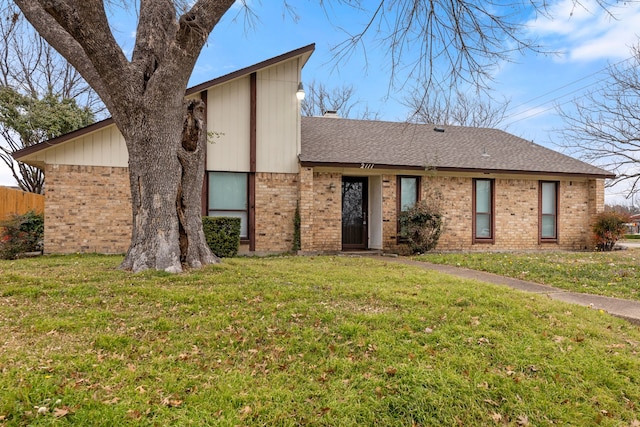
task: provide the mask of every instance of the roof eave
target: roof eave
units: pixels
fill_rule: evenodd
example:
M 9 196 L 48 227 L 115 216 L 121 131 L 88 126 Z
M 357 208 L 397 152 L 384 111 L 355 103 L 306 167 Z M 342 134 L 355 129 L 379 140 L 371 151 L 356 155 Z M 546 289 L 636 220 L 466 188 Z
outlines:
M 88 134 L 102 129 L 115 124 L 112 118 L 107 118 L 107 119 L 97 122 L 85 127 L 46 141 L 20 149 L 12 153 L 12 157 L 16 160 L 23 161 L 22 159 L 25 157 L 45 149 Z
M 308 45 L 283 54 L 228 74 L 203 83 L 187 89 L 185 95 L 188 96 L 201 92 L 209 88 L 250 74 L 257 71 L 296 57 L 301 56 L 303 57 L 302 66 L 304 66 L 315 49 L 315 43 Z
M 340 168 L 369 169 L 380 169 L 399 170 L 443 172 L 462 173 L 489 174 L 513 174 L 517 175 L 554 176 L 582 178 L 601 179 L 613 179 L 617 176 L 613 174 L 578 173 L 574 172 L 531 171 L 521 170 L 497 169 L 466 168 L 446 167 L 432 167 L 426 168 L 422 166 L 395 165 L 387 164 L 377 164 L 366 167 L 361 163 L 322 162 L 301 160 L 300 163 L 302 167 L 317 167 Z

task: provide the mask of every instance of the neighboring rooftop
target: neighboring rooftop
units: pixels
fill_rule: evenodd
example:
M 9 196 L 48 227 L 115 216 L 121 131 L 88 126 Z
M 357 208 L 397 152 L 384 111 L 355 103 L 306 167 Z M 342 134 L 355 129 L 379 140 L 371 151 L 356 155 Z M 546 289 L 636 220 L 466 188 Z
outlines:
M 349 166 L 372 165 L 377 168 L 434 169 L 445 171 L 479 171 L 558 174 L 567 175 L 585 175 L 598 178 L 614 178 L 615 174 L 497 129 L 390 122 L 343 119 L 330 119 L 322 117 L 302 117 L 302 145 L 300 159 L 303 165 Z

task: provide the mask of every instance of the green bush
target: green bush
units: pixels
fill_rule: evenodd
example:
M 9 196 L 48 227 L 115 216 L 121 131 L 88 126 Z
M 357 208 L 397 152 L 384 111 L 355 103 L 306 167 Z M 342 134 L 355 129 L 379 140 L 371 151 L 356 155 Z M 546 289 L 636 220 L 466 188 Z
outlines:
M 443 218 L 437 203 L 431 203 L 426 200 L 420 200 L 413 207 L 401 213 L 400 219 L 403 235 L 407 240 L 412 253 L 424 253 L 436 247 L 443 228 Z
M 221 257 L 232 257 L 238 254 L 240 240 L 240 232 L 241 222 L 240 218 L 222 217 L 203 217 L 202 220 L 205 237 L 208 245 L 216 256 Z
M 625 239 L 632 240 L 640 240 L 640 234 L 625 234 L 624 237 Z
M 299 208 L 297 204 L 295 212 L 293 224 L 294 226 L 294 235 L 293 239 L 292 252 L 295 253 L 301 249 L 301 220 Z
M 611 211 L 606 211 L 597 215 L 594 223 L 592 229 L 597 250 L 604 251 L 611 251 L 618 240 L 623 237 L 626 230 L 625 222 L 627 224 L 630 220 L 628 215 Z
M 44 232 L 44 216 L 31 211 L 21 215 L 14 215 L 10 218 L 0 223 L 0 258 L 5 259 L 14 259 L 20 254 L 28 252 L 42 251 Z

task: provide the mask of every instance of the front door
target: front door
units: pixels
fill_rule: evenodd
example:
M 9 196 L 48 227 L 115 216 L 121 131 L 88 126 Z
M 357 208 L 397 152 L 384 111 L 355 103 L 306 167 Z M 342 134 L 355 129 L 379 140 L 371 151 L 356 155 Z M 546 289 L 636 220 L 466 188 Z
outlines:
M 367 211 L 368 203 L 367 199 L 368 189 L 368 177 L 343 177 L 342 186 L 342 244 L 343 250 L 362 249 L 367 249 L 367 238 L 368 234 L 367 223 Z

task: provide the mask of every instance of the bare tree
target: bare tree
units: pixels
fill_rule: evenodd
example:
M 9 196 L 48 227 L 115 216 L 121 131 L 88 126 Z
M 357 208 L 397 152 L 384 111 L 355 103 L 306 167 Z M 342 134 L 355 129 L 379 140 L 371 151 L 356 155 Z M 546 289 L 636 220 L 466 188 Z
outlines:
M 0 84 L 5 87 L 9 87 L 24 95 L 34 98 L 41 97 L 48 93 L 52 93 L 63 99 L 75 99 L 80 107 L 87 107 L 93 111 L 99 112 L 104 108 L 100 99 L 90 85 L 85 82 L 79 72 L 47 43 L 22 16 L 19 9 L 11 2 L 7 0 L 0 0 L 0 35 L 3 41 L 0 45 Z
M 136 10 L 138 22 L 135 45 L 130 59 L 125 55 L 112 34 L 103 0 L 14 0 L 42 37 L 67 59 L 98 94 L 107 107 L 127 143 L 133 216 L 132 242 L 121 267 L 137 271 L 152 268 L 175 272 L 182 270 L 182 264 L 196 267 L 217 261 L 206 245 L 200 219 L 201 187 L 204 170 L 204 149 L 205 137 L 201 105 L 183 106 L 186 86 L 200 52 L 211 31 L 236 1 L 232 0 L 181 1 L 178 8 L 174 0 L 141 0 Z M 368 24 L 349 35 L 348 40 L 335 51 L 338 61 L 366 44 L 366 37 L 375 36 L 388 50 L 392 80 L 397 70 L 409 70 L 408 78 L 430 83 L 442 79 L 450 82 L 469 81 L 480 85 L 491 76 L 491 66 L 508 57 L 515 50 L 538 49 L 534 42 L 524 38 L 520 21 L 525 8 L 544 13 L 545 0 L 530 0 L 521 4 L 467 0 L 448 1 L 380 0 L 369 15 Z M 367 11 L 363 0 L 334 0 L 333 2 Z M 240 0 L 247 10 L 248 1 Z
M 306 86 L 306 95 L 301 104 L 301 111 L 303 116 L 320 116 L 329 111 L 336 111 L 341 117 L 348 118 L 356 118 L 366 120 L 376 120 L 379 116 L 378 112 L 370 112 L 367 106 L 362 110 L 357 109 L 361 101 L 354 100 L 355 91 L 352 85 L 346 85 L 329 89 L 324 84 L 313 81 Z
M 628 183 L 627 198 L 640 191 L 640 45 L 636 45 L 632 50 L 632 57 L 628 61 L 609 67 L 607 80 L 599 87 L 573 103 L 574 109 L 557 108 L 565 124 L 561 132 L 563 140 L 559 143 L 571 153 L 616 173 L 617 177 L 606 184 L 610 187 L 622 182 Z
M 20 162 L 12 162 L 12 152 L 56 137 L 93 123 L 94 115 L 88 107 L 80 108 L 73 99 L 62 99 L 50 92 L 39 98 L 21 94 L 12 88 L 0 86 L 0 136 L 3 140 L 0 150 L 0 159 L 10 168 L 15 179 L 21 189 L 25 191 L 42 194 L 44 189 L 44 174 L 42 170 Z
M 519 3 L 472 0 L 464 1 L 436 0 L 426 1 L 404 0 L 380 0 L 371 3 L 360 0 L 341 1 L 359 9 L 374 3 L 364 28 L 354 29 L 340 28 L 346 35 L 345 41 L 333 49 L 337 61 L 347 60 L 357 50 L 364 52 L 372 46 L 388 53 L 392 85 L 397 84 L 402 85 L 416 81 L 423 82 L 426 90 L 431 90 L 433 86 L 454 87 L 463 83 L 486 88 L 497 65 L 510 58 L 515 51 L 540 50 L 536 41 L 524 37 L 521 11 L 526 10 L 546 14 L 547 1 L 543 0 L 530 0 Z
M 75 69 L 50 46 L 38 34 L 24 19 L 16 6 L 6 0 L 1 0 L 0 5 L 0 35 L 3 41 L 0 46 L 0 159 L 10 170 L 18 186 L 25 191 L 42 193 L 44 185 L 44 173 L 38 168 L 14 161 L 10 153 L 20 149 L 73 130 L 88 123 L 93 117 L 90 111 L 100 112 L 104 108 L 96 94 Z M 82 106 L 76 109 L 76 103 Z M 48 125 L 48 129 L 41 128 Z
M 414 91 L 404 99 L 404 105 L 409 108 L 409 121 L 419 123 L 494 128 L 500 127 L 505 118 L 505 113 L 511 101 L 506 99 L 497 103 L 489 98 L 478 95 L 474 97 L 467 95 L 459 90 L 448 96 L 440 92 L 432 91 L 434 93 Z

